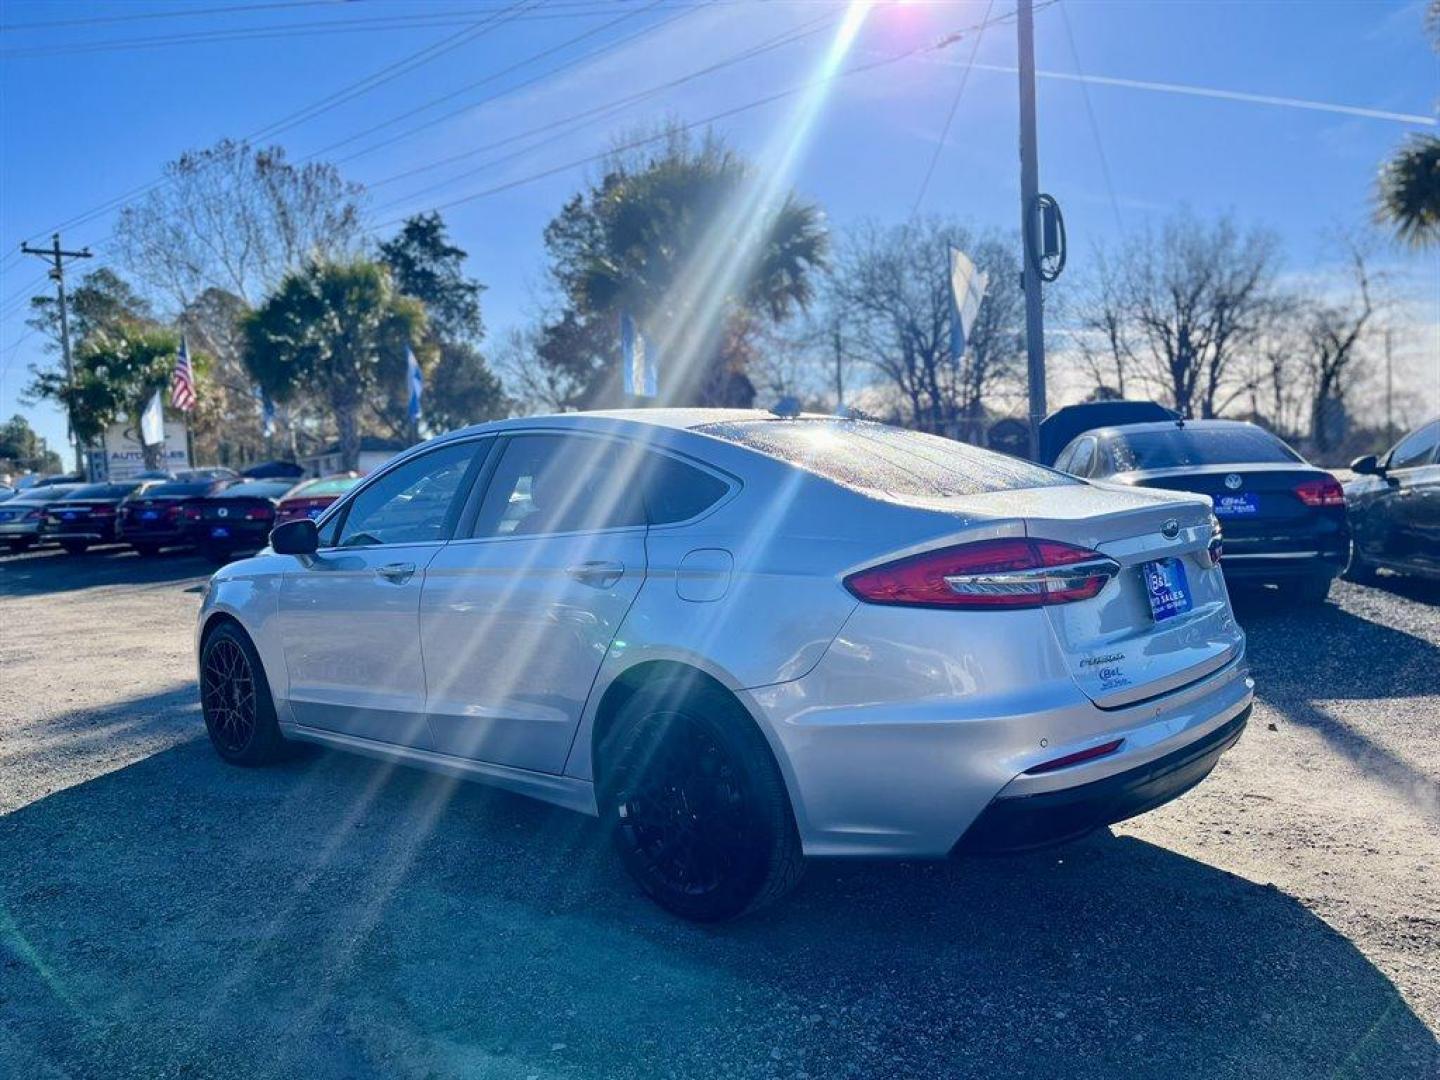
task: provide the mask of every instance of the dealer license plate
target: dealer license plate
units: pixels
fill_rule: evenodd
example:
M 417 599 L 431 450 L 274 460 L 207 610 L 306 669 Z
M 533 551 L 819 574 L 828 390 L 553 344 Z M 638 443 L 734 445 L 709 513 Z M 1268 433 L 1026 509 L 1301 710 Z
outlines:
M 1193 603 L 1183 562 L 1175 557 L 1144 563 L 1142 572 L 1153 617 L 1157 623 L 1192 610 Z
M 1217 516 L 1222 517 L 1235 517 L 1252 516 L 1258 513 L 1259 505 L 1258 495 L 1250 493 L 1217 495 L 1214 499 L 1214 509 Z

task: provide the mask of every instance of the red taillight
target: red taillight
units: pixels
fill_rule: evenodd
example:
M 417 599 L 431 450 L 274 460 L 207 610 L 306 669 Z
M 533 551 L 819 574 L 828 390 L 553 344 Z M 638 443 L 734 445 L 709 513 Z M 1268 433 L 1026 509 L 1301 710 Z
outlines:
M 1321 478 L 1300 483 L 1295 489 L 1295 495 L 1308 507 L 1323 507 L 1344 506 L 1345 502 L 1343 488 L 1333 477 L 1326 476 Z
M 269 520 L 273 515 L 273 510 L 268 507 L 254 507 L 247 510 L 244 515 L 247 520 Z
M 982 541 L 928 552 L 855 573 L 845 579 L 845 586 L 859 599 L 876 604 L 956 608 L 1025 608 L 1066 603 L 1093 598 L 1118 573 L 1119 564 L 1099 552 L 1056 541 L 1019 538 Z
M 41 520 L 46 516 L 44 511 L 36 509 L 29 512 L 25 515 L 23 520 L 31 521 L 36 520 Z
M 91 513 L 96 516 L 108 516 L 116 514 L 117 510 L 114 506 L 102 506 L 91 507 Z
M 1118 739 L 1094 747 L 1050 760 L 1025 770 L 1025 775 L 1033 775 L 1051 772 L 1066 767 L 1106 756 L 1118 750 L 1123 743 L 1123 739 Z
M 196 506 L 180 508 L 172 508 L 168 512 L 170 516 L 175 516 L 177 512 L 181 513 L 186 520 L 200 520 L 202 517 L 202 511 L 200 507 Z

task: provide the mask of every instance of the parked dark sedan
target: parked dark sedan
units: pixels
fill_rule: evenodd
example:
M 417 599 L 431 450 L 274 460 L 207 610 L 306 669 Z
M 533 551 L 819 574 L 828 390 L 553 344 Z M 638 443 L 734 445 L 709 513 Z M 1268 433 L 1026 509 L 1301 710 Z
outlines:
M 1379 459 L 1371 455 L 1354 460 L 1351 467 L 1358 477 L 1344 486 L 1352 536 L 1351 559 L 1345 575 L 1354 581 L 1372 581 L 1378 567 L 1440 580 L 1440 419 L 1435 419 L 1410 433 Z
M 269 534 L 275 522 L 277 503 L 295 486 L 291 479 L 241 481 L 187 505 L 184 514 L 186 522 L 193 530 L 196 543 L 204 554 L 216 562 L 228 562 L 236 553 L 257 551 L 268 543 Z
M 1076 437 L 1057 457 L 1055 468 L 1091 480 L 1201 493 L 1211 496 L 1223 533 L 1223 565 L 1227 581 L 1236 585 L 1274 585 L 1297 602 L 1321 602 L 1348 560 L 1349 538 L 1342 487 L 1330 473 L 1309 464 L 1278 437 L 1254 425 L 1237 421 L 1201 420 L 1132 424 L 1093 430 Z
M 153 556 L 166 547 L 193 545 L 196 538 L 194 523 L 185 516 L 187 506 L 210 495 L 217 494 L 236 482 L 232 479 L 208 480 L 203 479 L 164 482 L 120 504 L 120 537 L 142 556 Z
M 68 496 L 79 485 L 46 485 L 20 490 L 17 494 L 0 505 L 0 541 L 6 544 L 13 553 L 25 551 L 43 539 L 42 532 L 45 521 L 45 510 L 49 504 Z
M 44 538 L 57 541 L 66 552 L 73 555 L 83 554 L 91 545 L 102 543 L 113 543 L 119 540 L 119 510 L 124 500 L 158 486 L 158 480 L 136 480 L 78 486 L 63 498 L 45 506 Z

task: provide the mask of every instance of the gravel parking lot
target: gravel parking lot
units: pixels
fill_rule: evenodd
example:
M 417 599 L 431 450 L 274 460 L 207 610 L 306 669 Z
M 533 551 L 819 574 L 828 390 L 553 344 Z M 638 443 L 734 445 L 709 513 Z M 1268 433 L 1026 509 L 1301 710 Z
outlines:
M 1242 603 L 1260 697 L 1249 731 L 1207 783 L 1178 802 L 1079 844 L 1042 855 L 942 864 L 815 864 L 790 903 L 735 924 L 705 929 L 672 920 L 636 895 L 587 819 L 511 796 L 339 754 L 313 753 L 264 772 L 225 768 L 207 747 L 195 700 L 190 634 L 206 563 L 98 553 L 78 560 L 44 552 L 0 560 L 0 1075 L 8 1077 L 963 1077 L 1437 1077 L 1440 1061 L 1440 589 L 1386 577 L 1378 589 L 1339 585 L 1324 608 L 1297 613 L 1260 599 Z

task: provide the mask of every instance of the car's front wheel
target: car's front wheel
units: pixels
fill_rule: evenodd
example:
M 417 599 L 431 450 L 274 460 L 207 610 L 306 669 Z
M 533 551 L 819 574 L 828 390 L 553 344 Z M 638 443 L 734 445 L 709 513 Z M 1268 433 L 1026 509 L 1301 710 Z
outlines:
M 247 635 L 234 623 L 224 622 L 205 637 L 200 660 L 201 696 L 202 710 L 209 738 L 220 757 L 231 764 L 250 766 L 266 764 L 283 756 L 287 744 L 279 730 L 273 699 L 259 656 Z
M 658 687 L 640 690 L 625 706 L 599 749 L 601 817 L 625 866 L 644 891 L 670 912 L 697 921 L 718 921 L 735 917 L 778 899 L 792 888 L 804 870 L 802 853 L 783 779 L 763 737 L 736 703 L 714 690 L 683 693 Z

